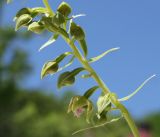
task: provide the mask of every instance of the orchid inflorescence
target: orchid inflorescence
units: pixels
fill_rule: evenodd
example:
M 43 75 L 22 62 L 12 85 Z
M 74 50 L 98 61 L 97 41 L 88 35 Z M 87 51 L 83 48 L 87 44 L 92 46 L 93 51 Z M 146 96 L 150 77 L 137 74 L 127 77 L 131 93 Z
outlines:
M 60 35 L 70 47 L 73 51 L 65 52 L 56 58 L 45 63 L 42 69 L 41 74 L 41 79 L 48 75 L 52 75 L 65 69 L 73 63 L 76 57 L 82 66 L 69 71 L 64 72 L 60 75 L 58 79 L 57 86 L 59 89 L 65 86 L 70 86 L 74 84 L 76 80 L 76 76 L 81 72 L 85 71 L 88 73 L 82 75 L 82 78 L 93 78 L 98 84 L 88 89 L 83 95 L 79 95 L 72 97 L 68 108 L 68 112 L 73 112 L 74 116 L 79 117 L 86 111 L 86 119 L 89 124 L 91 119 L 96 116 L 97 120 L 101 121 L 102 120 L 106 122 L 98 126 L 97 125 L 90 128 L 98 127 L 107 123 L 114 122 L 120 118 L 108 121 L 107 117 L 109 112 L 116 110 L 120 110 L 121 114 L 127 122 L 134 136 L 135 137 L 139 137 L 139 134 L 134 122 L 131 117 L 128 111 L 121 102 L 129 99 L 137 93 L 151 78 L 156 75 L 151 76 L 150 78 L 146 80 L 130 95 L 121 99 L 118 99 L 117 95 L 109 90 L 109 89 L 104 83 L 91 66 L 90 64 L 97 61 L 109 53 L 117 50 L 120 48 L 113 48 L 106 51 L 100 55 L 92 58 L 88 58 L 88 51 L 85 32 L 81 26 L 77 25 L 74 21 L 75 18 L 82 16 L 85 14 L 74 15 L 70 16 L 72 9 L 68 3 L 64 2 L 60 4 L 55 12 L 52 10 L 47 0 L 43 0 L 45 7 L 27 8 L 23 8 L 18 11 L 14 19 L 16 23 L 15 31 L 16 31 L 25 26 L 28 30 L 37 34 L 42 34 L 46 30 L 53 34 L 51 38 L 47 42 L 41 46 L 39 50 L 41 50 L 46 47 L 53 43 L 57 40 Z M 93 103 L 90 98 L 93 93 L 99 89 L 101 90 L 101 94 L 97 101 L 97 111 L 95 114 Z M 60 63 L 68 56 L 71 56 L 70 60 L 62 67 L 60 67 Z M 79 49 L 75 44 L 77 41 L 83 53 L 81 53 Z M 39 20 L 34 19 L 38 16 Z

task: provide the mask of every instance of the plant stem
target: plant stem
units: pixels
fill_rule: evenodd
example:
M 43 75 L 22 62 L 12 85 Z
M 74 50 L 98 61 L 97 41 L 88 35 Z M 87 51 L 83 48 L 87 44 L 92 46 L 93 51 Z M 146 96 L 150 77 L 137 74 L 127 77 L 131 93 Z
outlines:
M 93 69 L 88 62 L 86 58 L 82 56 L 82 55 L 74 44 L 73 41 L 68 38 L 64 38 L 65 40 L 68 44 L 68 46 L 69 44 L 74 53 L 77 58 L 81 63 L 86 70 L 89 71 L 92 76 L 98 84 L 101 89 L 102 87 L 102 91 L 106 94 L 111 92 L 110 91 L 108 87 L 106 86 L 102 80 Z
M 117 108 L 119 108 L 121 111 L 123 115 L 131 130 L 134 136 L 135 137 L 140 137 L 139 132 L 135 124 L 135 123 L 132 118 L 128 111 L 125 107 L 126 106 L 122 105 L 118 100 L 118 103 L 115 104 Z
M 92 76 L 96 82 L 97 82 L 99 86 L 105 94 L 111 93 L 109 89 L 104 83 L 102 80 L 90 65 L 85 57 L 82 55 L 74 44 L 73 40 L 69 40 L 71 39 L 64 37 L 66 36 L 62 36 L 67 43 L 71 48 L 72 49 L 75 56 L 81 63 L 86 70 L 90 72 L 91 75 L 92 73 Z M 116 107 L 121 110 L 122 113 L 130 128 L 134 136 L 135 137 L 140 137 L 139 134 L 138 130 L 135 124 L 128 111 L 117 99 L 113 98 L 111 98 L 111 100 Z
M 49 12 L 51 16 L 55 16 L 53 15 L 55 14 L 49 4 L 48 0 L 43 0 L 43 2 L 45 6 Z

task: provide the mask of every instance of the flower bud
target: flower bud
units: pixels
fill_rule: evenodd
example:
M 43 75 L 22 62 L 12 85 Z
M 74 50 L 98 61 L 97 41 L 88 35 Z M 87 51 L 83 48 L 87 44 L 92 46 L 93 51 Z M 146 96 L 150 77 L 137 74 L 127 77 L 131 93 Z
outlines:
M 20 27 L 30 25 L 28 24 L 32 21 L 32 17 L 28 14 L 25 14 L 21 15 L 21 16 L 17 18 L 16 22 L 16 26 L 15 30 L 17 31 Z
M 54 18 L 43 16 L 41 20 L 41 21 L 48 30 L 49 31 L 54 32 L 58 32 L 59 28 L 54 24 L 52 20 Z
M 44 65 L 41 72 L 41 78 L 42 78 L 49 74 L 53 74 L 57 72 L 59 67 L 57 63 L 53 61 L 50 61 L 45 64 Z
M 53 20 L 52 20 L 55 25 L 59 26 L 65 22 L 65 19 L 63 15 L 59 12 L 57 12 L 53 18 Z
M 93 110 L 93 106 L 92 102 L 83 96 L 76 96 L 72 98 L 69 105 L 68 112 L 68 113 L 72 111 L 74 115 L 75 116 L 79 118 L 84 112 L 86 109 L 86 119 L 89 124 L 89 121 L 91 120 L 89 120 L 91 116 Z
M 44 26 L 41 22 L 35 22 L 31 23 L 28 27 L 28 31 L 29 30 L 35 33 L 40 34 L 44 31 L 45 27 Z
M 72 10 L 72 9 L 68 3 L 64 2 L 62 2 L 59 6 L 57 10 L 59 12 L 66 17 L 68 17 Z
M 82 28 L 73 22 L 72 21 L 70 28 L 70 32 L 71 36 L 72 36 L 77 40 L 83 40 L 85 38 L 85 34 Z

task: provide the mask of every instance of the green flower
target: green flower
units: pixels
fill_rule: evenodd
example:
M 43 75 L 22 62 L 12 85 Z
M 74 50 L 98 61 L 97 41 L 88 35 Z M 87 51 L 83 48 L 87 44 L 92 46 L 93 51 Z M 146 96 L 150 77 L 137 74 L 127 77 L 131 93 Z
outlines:
M 85 97 L 83 96 L 75 96 L 71 99 L 68 109 L 68 113 L 72 111 L 74 115 L 75 116 L 79 118 L 85 111 L 86 109 L 86 121 L 89 123 L 90 120 L 89 120 L 91 116 L 93 110 L 93 106 L 92 102 Z

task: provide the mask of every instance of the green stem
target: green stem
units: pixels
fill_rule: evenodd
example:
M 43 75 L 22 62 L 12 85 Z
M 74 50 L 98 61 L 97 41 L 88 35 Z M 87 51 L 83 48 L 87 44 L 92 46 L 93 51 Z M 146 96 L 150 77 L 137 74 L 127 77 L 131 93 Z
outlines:
M 54 16 L 55 14 L 49 4 L 48 0 L 43 0 L 43 2 L 45 6 L 48 10 L 51 16 Z
M 73 40 L 70 40 L 70 39 L 63 36 L 64 39 L 71 48 L 72 49 L 75 56 L 80 61 L 84 68 L 92 74 L 92 76 L 98 84 L 99 86 L 105 94 L 111 93 L 109 89 L 104 83 L 102 80 L 97 74 L 94 70 L 90 65 L 85 57 L 83 56 L 82 55 L 74 44 Z M 134 136 L 135 137 L 140 137 L 139 134 L 138 130 L 136 126 L 127 109 L 116 99 L 116 100 L 112 98 L 111 99 L 112 101 L 115 106 L 119 109 L 120 109 L 130 128 Z
M 70 44 L 70 46 L 78 60 L 79 60 L 85 69 L 92 74 L 92 76 L 98 84 L 101 89 L 102 87 L 102 91 L 106 94 L 110 92 L 109 88 L 106 86 L 102 80 L 93 69 L 88 62 L 86 58 L 82 56 L 82 55 L 74 44 L 73 41 L 68 38 L 64 38 L 65 40 L 68 44 L 69 46 Z
M 126 106 L 122 105 L 119 101 L 117 104 L 115 104 L 117 108 L 121 110 L 122 113 L 130 128 L 134 136 L 135 137 L 140 137 L 139 132 L 135 124 L 135 123 L 132 118 L 128 111 L 125 107 Z

